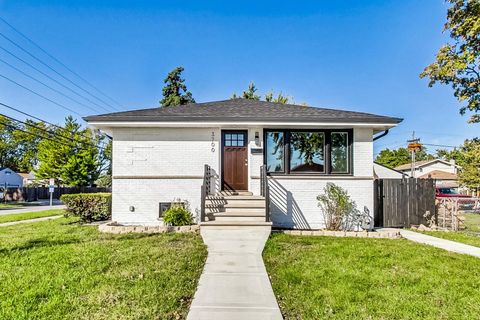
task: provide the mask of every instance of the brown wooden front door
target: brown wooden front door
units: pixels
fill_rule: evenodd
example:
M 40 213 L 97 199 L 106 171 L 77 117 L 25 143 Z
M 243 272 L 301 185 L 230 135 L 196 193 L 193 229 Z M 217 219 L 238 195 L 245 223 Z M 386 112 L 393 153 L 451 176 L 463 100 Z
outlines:
M 222 131 L 222 150 L 223 162 L 222 173 L 223 181 L 222 190 L 233 190 L 237 191 L 242 190 L 248 190 L 248 160 L 247 141 L 248 135 L 247 131 Z

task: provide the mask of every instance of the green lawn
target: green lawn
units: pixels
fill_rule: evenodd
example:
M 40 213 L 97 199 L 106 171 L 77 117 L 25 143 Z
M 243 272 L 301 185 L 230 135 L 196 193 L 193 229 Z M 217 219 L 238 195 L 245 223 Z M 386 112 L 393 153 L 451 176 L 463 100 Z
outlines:
M 406 240 L 291 236 L 283 234 L 273 234 L 268 241 L 263 256 L 276 296 L 285 319 L 480 319 L 480 259 L 474 257 L 452 253 L 432 247 L 413 243 Z
M 180 319 L 185 318 L 206 258 L 207 253 L 200 236 L 195 234 L 140 234 L 118 235 L 100 234 L 94 226 L 80 226 L 73 217 L 0 228 L 0 319 Z
M 422 233 L 424 233 L 433 236 L 463 243 L 475 246 L 480 247 L 480 214 L 470 213 L 464 214 L 465 218 L 465 223 L 466 229 L 461 231 L 455 232 L 433 231 L 426 231 Z
M 44 217 L 59 215 L 63 215 L 64 214 L 64 210 L 58 209 L 54 209 L 52 210 L 48 210 L 35 212 L 31 212 L 15 214 L 0 215 L 0 223 L 3 223 L 16 221 L 25 220 Z

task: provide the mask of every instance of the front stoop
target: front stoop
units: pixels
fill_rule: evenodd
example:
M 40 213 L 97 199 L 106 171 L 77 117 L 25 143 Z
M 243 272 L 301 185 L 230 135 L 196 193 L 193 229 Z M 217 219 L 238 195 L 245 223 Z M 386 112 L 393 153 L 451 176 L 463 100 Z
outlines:
M 207 197 L 206 202 L 206 213 L 207 221 L 201 223 L 201 227 L 228 226 L 271 226 L 271 222 L 266 222 L 265 210 L 266 206 L 264 197 L 254 195 L 250 192 L 235 193 L 223 191 L 216 195 Z
M 206 319 L 204 320 L 229 319 L 237 320 L 263 319 L 280 320 L 282 316 L 275 297 L 261 256 L 264 245 L 269 236 L 271 230 L 271 226 L 235 226 L 201 227 L 201 234 L 208 249 L 208 257 L 193 301 L 187 319 L 191 320 Z

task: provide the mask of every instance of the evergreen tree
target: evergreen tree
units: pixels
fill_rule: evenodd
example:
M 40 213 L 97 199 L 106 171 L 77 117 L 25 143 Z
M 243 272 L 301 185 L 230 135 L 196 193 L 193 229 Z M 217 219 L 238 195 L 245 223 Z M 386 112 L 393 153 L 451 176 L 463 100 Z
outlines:
M 192 92 L 187 91 L 187 88 L 185 84 L 185 79 L 181 78 L 181 75 L 184 70 L 184 67 L 177 67 L 168 74 L 164 81 L 165 85 L 163 89 L 163 98 L 160 102 L 162 107 L 167 107 L 181 105 L 189 103 L 195 103 L 195 101 L 191 93 Z
M 255 82 L 250 82 L 247 90 L 243 91 L 242 96 L 238 96 L 235 92 L 231 97 L 231 99 L 241 98 L 245 99 L 256 100 L 261 100 L 261 96 L 256 93 L 258 90 L 254 83 Z M 271 91 L 267 93 L 266 93 L 263 101 L 278 103 L 282 104 L 286 104 L 290 102 L 290 100 L 294 100 L 291 97 L 283 95 L 281 91 L 276 97 L 272 91 Z
M 286 96 L 283 95 L 281 91 L 277 96 L 276 95 L 275 97 L 273 92 L 270 92 L 265 95 L 265 101 L 270 102 L 285 104 L 288 104 L 290 100 L 290 97 Z

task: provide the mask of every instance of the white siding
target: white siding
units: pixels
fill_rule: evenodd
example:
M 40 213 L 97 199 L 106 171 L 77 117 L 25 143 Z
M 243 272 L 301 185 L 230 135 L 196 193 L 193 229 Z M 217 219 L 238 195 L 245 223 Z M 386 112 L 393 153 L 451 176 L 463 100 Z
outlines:
M 402 179 L 404 175 L 400 172 L 391 169 L 381 165 L 374 163 L 374 172 L 378 179 Z
M 441 162 L 437 161 L 439 162 L 434 162 L 416 169 L 416 176 L 424 175 L 436 170 L 442 171 L 450 173 L 455 174 L 457 173 L 456 166 L 452 164 L 448 164 Z

